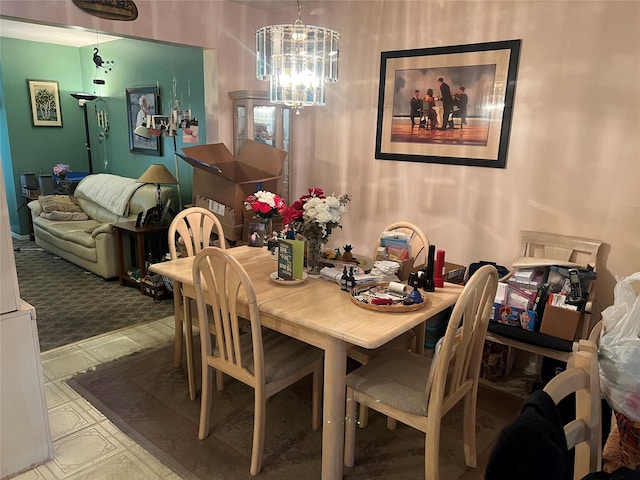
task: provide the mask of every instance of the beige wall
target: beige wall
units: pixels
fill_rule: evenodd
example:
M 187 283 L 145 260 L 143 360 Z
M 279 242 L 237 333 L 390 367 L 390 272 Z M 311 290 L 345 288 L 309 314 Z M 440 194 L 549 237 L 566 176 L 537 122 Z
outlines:
M 320 186 L 329 192 L 348 192 L 354 196 L 344 220 L 344 229 L 332 236 L 331 245 L 354 244 L 356 252 L 370 253 L 375 235 L 388 223 L 402 218 L 421 225 L 437 248 L 446 250 L 449 261 L 465 264 L 482 259 L 509 265 L 519 252 L 519 229 L 543 230 L 604 240 L 604 267 L 600 271 L 598 301 L 603 307 L 611 304 L 614 278 L 640 271 L 640 140 L 640 34 L 636 24 L 640 14 L 640 1 L 448 1 L 354 0 L 303 3 L 303 21 L 335 29 L 342 33 L 340 81 L 329 88 L 326 107 L 306 109 L 295 119 L 294 146 L 294 194 L 301 194 L 308 186 Z M 523 39 L 507 168 L 499 169 L 374 160 L 380 51 L 483 42 L 516 38 Z M 3 15 L 95 28 L 103 31 L 218 49 L 219 137 L 207 140 L 230 143 L 232 125 L 227 91 L 268 88 L 254 78 L 254 30 L 265 23 L 293 22 L 296 9 L 266 13 L 219 1 L 161 1 L 135 0 L 141 14 L 135 22 L 110 22 L 87 16 L 67 1 L 1 1 L 0 10 Z

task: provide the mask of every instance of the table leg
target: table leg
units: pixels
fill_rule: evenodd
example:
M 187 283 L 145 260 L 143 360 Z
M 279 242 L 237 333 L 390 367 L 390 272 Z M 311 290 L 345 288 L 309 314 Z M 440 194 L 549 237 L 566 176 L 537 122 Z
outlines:
M 137 251 L 137 261 L 140 272 L 140 291 L 143 292 L 143 280 L 147 273 L 146 267 L 145 242 L 145 238 L 144 234 L 140 233 L 136 233 Z
M 322 479 L 343 479 L 343 459 L 345 424 L 345 407 L 346 385 L 345 381 L 346 373 L 347 343 L 335 338 L 330 338 L 325 351 L 324 376 L 323 430 L 322 453 Z

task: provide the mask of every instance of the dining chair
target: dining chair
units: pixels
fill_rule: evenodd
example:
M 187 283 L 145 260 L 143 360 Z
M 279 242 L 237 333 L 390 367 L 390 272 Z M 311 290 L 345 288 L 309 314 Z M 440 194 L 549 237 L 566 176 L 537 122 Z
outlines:
M 349 357 L 363 365 L 368 363 L 372 358 L 384 351 L 390 349 L 399 348 L 414 351 L 418 351 L 416 343 L 417 334 L 416 330 L 420 328 L 425 329 L 425 324 L 423 323 L 417 327 L 404 333 L 398 337 L 376 349 L 372 350 L 357 346 L 353 346 L 348 349 L 347 354 Z M 427 264 L 428 254 L 429 240 L 427 236 L 419 227 L 412 223 L 404 221 L 398 221 L 386 227 L 382 232 L 395 232 L 410 235 L 410 243 L 411 253 L 414 258 L 413 268 Z M 361 407 L 359 424 L 362 429 L 366 427 L 368 420 L 368 413 L 366 407 Z M 381 234 L 378 238 L 373 250 L 373 258 L 375 258 L 378 247 L 381 245 Z M 389 421 L 389 428 L 395 428 L 395 423 L 391 418 Z
M 261 326 L 260 313 L 253 285 L 246 272 L 237 259 L 218 247 L 207 247 L 195 256 L 193 270 L 193 277 L 197 300 L 202 358 L 202 389 L 199 431 L 199 439 L 209 436 L 212 401 L 212 369 L 235 378 L 254 389 L 254 422 L 250 473 L 255 476 L 261 469 L 265 438 L 266 412 L 266 400 L 306 376 L 312 374 L 312 429 L 317 430 L 321 424 L 321 397 L 323 377 L 323 351 L 292 338 Z M 243 311 L 242 317 L 250 320 L 249 331 L 242 327 L 239 298 L 248 305 L 248 314 Z M 212 333 L 206 306 L 212 305 L 214 331 Z
M 213 212 L 201 207 L 190 207 L 179 212 L 171 222 L 168 232 L 168 244 L 171 261 L 181 257 L 187 257 L 194 256 L 204 248 L 212 244 L 213 234 L 217 235 L 220 248 L 227 248 L 222 225 Z M 194 313 L 190 300 L 182 295 L 181 285 L 174 281 L 173 288 L 175 327 L 174 356 L 174 364 L 177 368 L 181 365 L 183 344 L 186 344 L 187 369 L 190 398 L 194 400 L 196 395 L 192 329 Z M 223 380 L 219 375 L 218 382 L 218 389 L 222 389 Z M 186 335 L 182 332 L 186 331 Z
M 497 287 L 497 272 L 494 266 L 481 267 L 463 289 L 450 317 L 444 337 L 439 340 L 432 359 L 406 350 L 388 350 L 375 357 L 367 364 L 346 376 L 346 428 L 344 462 L 346 466 L 353 466 L 355 454 L 356 410 L 357 404 L 366 406 L 425 433 L 425 479 L 432 480 L 439 479 L 439 453 L 441 418 L 459 402 L 464 400 L 463 437 L 465 462 L 468 467 L 476 468 L 476 440 L 475 435 L 477 391 L 484 339 Z
M 600 470 L 602 462 L 602 424 L 600 383 L 596 344 L 589 340 L 580 340 L 578 349 L 570 355 L 566 369 L 549 381 L 542 391 L 535 391 L 524 405 L 519 415 L 501 431 L 488 461 L 485 479 L 492 480 L 505 478 L 532 479 L 546 478 L 550 480 L 567 478 L 572 470 L 574 480 L 586 478 L 589 474 Z M 570 420 L 565 420 L 570 409 L 558 408 L 559 402 L 570 399 L 574 407 Z M 574 448 L 573 465 L 570 452 Z M 531 446 L 523 452 L 525 444 Z
M 521 248 L 519 257 L 512 265 L 512 270 L 500 281 L 506 281 L 519 268 L 554 265 L 577 268 L 585 270 L 590 269 L 597 273 L 602 261 L 600 251 L 602 241 L 593 239 L 546 232 L 521 230 L 520 235 Z M 488 340 L 509 346 L 506 373 L 508 375 L 514 362 L 516 350 L 521 350 L 565 362 L 574 349 L 577 340 L 588 338 L 593 327 L 597 305 L 595 298 L 597 279 L 589 283 L 586 293 L 587 300 L 581 313 L 575 341 L 559 339 L 546 335 L 532 335 L 528 331 L 504 326 L 498 322 L 491 322 L 487 336 Z

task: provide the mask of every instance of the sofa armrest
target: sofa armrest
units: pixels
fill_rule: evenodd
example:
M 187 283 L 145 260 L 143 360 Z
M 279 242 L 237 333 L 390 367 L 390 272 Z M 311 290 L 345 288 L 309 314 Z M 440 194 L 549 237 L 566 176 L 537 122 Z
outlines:
M 93 230 L 91 234 L 93 238 L 102 233 L 112 233 L 114 230 L 110 223 L 105 223 Z
M 31 212 L 32 217 L 38 217 L 43 210 L 42 206 L 39 200 L 34 200 L 30 202 L 27 205 Z

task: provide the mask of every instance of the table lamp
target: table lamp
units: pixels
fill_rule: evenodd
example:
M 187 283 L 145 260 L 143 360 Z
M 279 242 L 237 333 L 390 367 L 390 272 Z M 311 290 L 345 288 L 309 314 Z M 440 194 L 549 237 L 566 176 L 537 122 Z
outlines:
M 157 205 L 161 211 L 163 207 L 162 202 L 162 197 L 160 185 L 163 184 L 178 184 L 177 180 L 165 166 L 161 164 L 151 164 L 148 168 L 137 180 L 138 182 L 156 184 L 157 188 Z

